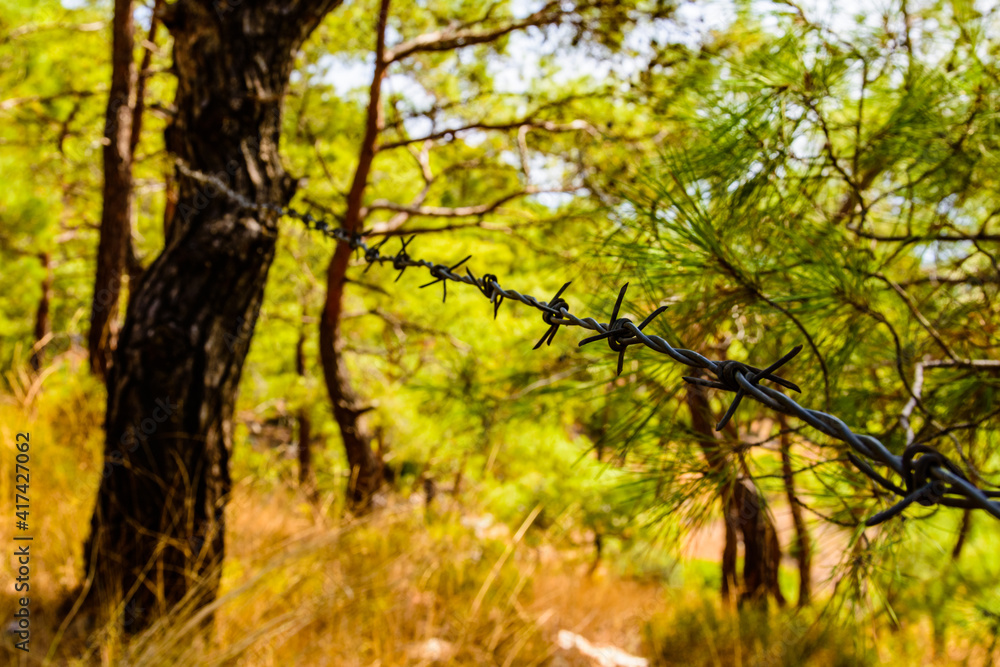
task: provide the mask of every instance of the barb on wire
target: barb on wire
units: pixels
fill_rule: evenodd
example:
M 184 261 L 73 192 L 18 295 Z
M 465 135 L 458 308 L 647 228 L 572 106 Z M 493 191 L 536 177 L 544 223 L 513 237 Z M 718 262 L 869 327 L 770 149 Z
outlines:
M 735 373 L 739 372 L 744 375 L 750 376 L 749 382 L 755 386 L 761 379 L 767 379 L 801 394 L 798 386 L 772 373 L 797 355 L 802 349 L 802 345 L 798 345 L 775 363 L 763 370 L 736 361 L 728 360 L 720 362 L 720 367 L 717 375 L 720 381 L 711 381 L 701 378 L 684 376 L 682 379 L 689 383 L 719 389 L 737 392 L 727 411 L 716 426 L 716 431 L 721 431 L 735 413 L 742 399 L 746 394 L 736 381 Z
M 389 237 L 385 237 L 382 241 L 375 246 L 366 250 L 364 254 L 364 258 L 367 263 L 363 273 L 367 273 L 375 263 L 375 261 L 379 256 L 380 249 L 388 242 Z
M 493 274 L 486 274 L 480 279 L 476 278 L 470 269 L 466 268 L 466 273 L 473 286 L 477 287 L 482 294 L 494 304 L 494 319 L 496 319 L 499 307 L 503 300 L 503 296 L 494 290 L 494 286 L 498 286 L 498 278 Z
M 623 368 L 624 354 L 628 346 L 640 341 L 634 341 L 629 325 L 640 331 L 662 312 L 666 310 L 667 306 L 660 307 L 651 314 L 636 328 L 628 317 L 618 318 L 618 313 L 628 287 L 628 282 L 621 289 L 612 312 L 610 323 L 604 331 L 598 335 L 589 337 L 579 342 L 580 346 L 606 338 L 611 349 L 618 352 L 617 376 L 621 374 Z
M 447 290 L 447 283 L 446 278 L 441 274 L 441 270 L 451 272 L 473 257 L 470 255 L 450 267 L 438 264 L 434 265 L 430 270 L 431 275 L 436 277 L 436 279 L 418 287 L 422 289 L 429 286 L 441 282 L 443 287 L 443 296 L 442 303 L 446 302 Z
M 391 259 L 394 268 L 400 270 L 394 282 L 398 282 L 406 268 L 413 265 L 410 257 L 407 252 L 407 246 L 416 238 L 415 234 L 408 239 L 400 239 L 402 246 L 400 250 Z M 381 261 L 381 257 L 376 249 L 371 249 L 375 256 L 375 261 Z M 357 242 L 352 239 L 349 243 L 353 245 Z M 369 251 L 366 250 L 366 256 Z
M 381 254 L 387 238 L 370 247 L 361 235 L 276 204 L 256 204 L 243 195 L 230 189 L 220 178 L 193 170 L 178 160 L 178 169 L 188 177 L 213 186 L 243 208 L 257 212 L 268 211 L 302 221 L 307 229 L 314 229 L 362 254 L 368 270 L 374 264 L 391 264 L 399 273 L 395 280 L 399 280 L 406 268 L 419 267 L 428 270 L 434 280 L 421 287 L 452 281 L 474 286 L 494 305 L 494 319 L 504 299 L 512 299 L 542 312 L 543 321 L 550 326 L 533 349 L 551 343 L 560 326 L 575 326 L 597 333 L 580 341 L 581 346 L 606 338 L 612 350 L 618 352 L 617 374 L 622 372 L 625 351 L 629 346 L 641 344 L 687 366 L 708 371 L 715 379 L 684 377 L 687 382 L 736 394 L 716 428 L 721 430 L 731 419 L 744 397 L 748 396 L 774 410 L 798 418 L 826 435 L 846 443 L 853 450 L 846 455 L 854 466 L 877 485 L 900 499 L 896 504 L 870 517 L 865 525 L 873 526 L 899 515 L 912 504 L 981 509 L 1000 520 L 1000 492 L 979 489 L 952 460 L 925 444 L 910 444 L 901 456 L 893 454 L 875 437 L 856 433 L 834 415 L 805 408 L 784 393 L 760 383 L 767 380 L 795 392 L 802 391 L 796 384 L 773 373 L 797 356 L 802 348 L 800 344 L 764 370 L 731 360 L 714 361 L 692 350 L 674 348 L 664 337 L 646 335 L 642 330 L 668 307 L 661 305 L 636 326 L 629 317 L 618 317 L 628 285 L 621 287 L 608 324 L 570 313 L 568 304 L 562 295 L 570 283 L 565 284 L 549 302 L 540 302 L 535 297 L 502 287 L 494 274 L 486 274 L 478 279 L 467 267 L 464 276 L 453 272 L 470 257 L 450 266 L 414 259 L 407 250 L 415 236 L 401 241 L 402 247 L 394 254 Z M 903 480 L 903 486 L 897 485 L 874 467 L 883 466 Z
M 546 307 L 542 316 L 544 322 L 550 325 L 550 327 L 536 344 L 533 349 L 539 349 L 543 344 L 550 345 L 559 328 L 564 323 L 553 318 L 558 315 L 561 308 L 566 308 L 568 311 L 568 303 L 561 296 L 571 283 L 571 281 L 564 284 L 558 291 Z

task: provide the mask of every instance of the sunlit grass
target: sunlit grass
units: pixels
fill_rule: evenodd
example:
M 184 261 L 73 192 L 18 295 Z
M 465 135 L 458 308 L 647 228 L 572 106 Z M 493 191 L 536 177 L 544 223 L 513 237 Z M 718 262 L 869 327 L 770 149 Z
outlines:
M 15 432 L 31 432 L 32 648 L 28 664 L 40 664 L 51 647 L 52 664 L 207 665 L 471 665 L 596 664 L 557 645 L 560 629 L 649 658 L 653 665 L 836 665 L 881 664 L 989 665 L 1000 661 L 996 640 L 981 623 L 951 626 L 936 648 L 931 618 L 914 610 L 894 626 L 883 619 L 856 621 L 819 601 L 809 610 L 732 611 L 717 599 L 717 563 L 674 560 L 669 546 L 657 540 L 606 541 L 604 563 L 593 569 L 592 535 L 562 514 L 540 525 L 540 506 L 519 513 L 511 525 L 495 524 L 487 529 L 471 520 L 492 508 L 483 506 L 486 490 L 471 486 L 456 498 L 442 492 L 429 508 L 420 494 L 395 493 L 387 507 L 367 518 L 342 518 L 339 487 L 323 488 L 319 504 L 311 504 L 292 484 L 279 455 L 265 450 L 234 456 L 234 489 L 228 512 L 227 554 L 219 599 L 208 609 L 182 609 L 128 641 L 79 620 L 57 635 L 62 620 L 55 610 L 81 583 L 81 555 L 100 472 L 103 395 L 91 380 L 69 368 L 58 391 L 35 391 L 30 400 L 7 398 L 0 406 L 0 494 L 11 497 Z M 16 605 L 10 568 L 0 569 L 0 616 L 9 619 Z M 0 522 L 0 540 L 12 544 L 13 520 Z M 22 658 L 7 638 L 3 651 L 9 665 Z M 214 633 L 206 635 L 197 628 L 208 613 L 214 615 Z M 793 573 L 785 571 L 783 579 L 792 589 Z

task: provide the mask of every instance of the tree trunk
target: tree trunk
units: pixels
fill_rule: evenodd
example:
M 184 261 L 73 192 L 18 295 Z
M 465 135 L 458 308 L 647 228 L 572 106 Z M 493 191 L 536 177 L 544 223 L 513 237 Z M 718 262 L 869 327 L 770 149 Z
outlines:
M 698 438 L 707 464 L 711 473 L 721 476 L 725 475 L 729 478 L 720 481 L 720 496 L 725 526 L 725 539 L 721 567 L 721 595 L 724 600 L 729 601 L 734 589 L 738 587 L 737 572 L 737 535 L 735 523 L 731 518 L 732 513 L 730 509 L 733 487 L 727 458 L 713 429 L 713 418 L 705 389 L 696 385 L 689 385 L 686 389 L 686 401 L 691 415 L 692 430 Z
M 778 575 L 780 564 L 780 546 L 772 519 L 764 506 L 759 493 L 752 483 L 746 480 L 737 480 L 731 508 L 736 524 L 743 536 L 744 546 L 743 587 L 741 600 L 766 605 L 769 594 L 782 607 L 786 602 L 779 586 Z
M 726 528 L 726 539 L 722 560 L 722 579 L 721 592 L 724 599 L 730 599 L 732 588 L 737 582 L 736 567 L 737 555 L 736 534 L 742 534 L 744 545 L 744 561 L 741 600 L 765 602 L 768 594 L 772 594 L 779 604 L 784 604 L 785 600 L 778 586 L 778 567 L 780 563 L 780 547 L 771 517 L 763 506 L 757 490 L 751 485 L 737 478 L 728 455 L 721 447 L 721 442 L 716 436 L 706 389 L 697 385 L 687 385 L 686 400 L 691 414 L 693 431 L 699 438 L 709 471 L 720 478 L 720 493 Z
M 737 576 L 738 554 L 738 536 L 735 522 L 731 520 L 729 504 L 724 495 L 722 499 L 725 530 L 721 569 L 722 582 L 721 587 L 721 595 L 724 602 L 731 603 L 735 592 L 739 590 L 740 583 Z
M 373 435 L 362 415 L 372 408 L 363 406 L 352 386 L 343 355 L 344 343 L 341 330 L 344 288 L 351 252 L 349 245 L 339 241 L 328 268 L 326 301 L 319 325 L 319 340 L 324 377 L 333 408 L 334 416 L 341 433 L 350 472 L 347 493 L 348 504 L 355 511 L 364 512 L 371 508 L 372 501 L 384 482 L 384 463 L 380 454 L 372 449 Z M 390 0 L 381 0 L 376 29 L 376 48 L 374 68 L 366 114 L 366 129 L 348 198 L 343 228 L 351 234 L 361 231 L 363 198 L 383 123 L 381 104 L 381 86 L 389 64 L 385 59 L 385 40 Z
M 311 446 L 311 421 L 307 407 L 303 406 L 299 409 L 297 418 L 299 427 L 298 449 L 299 481 L 300 486 L 311 500 L 315 500 L 316 492 L 312 463 Z
M 811 596 L 811 542 L 809 534 L 795 490 L 790 453 L 790 439 L 785 415 L 778 413 L 778 423 L 781 430 L 780 443 L 783 479 L 795 529 L 796 541 L 796 556 L 799 572 L 800 585 L 797 606 L 801 608 L 809 604 Z
M 129 158 L 134 158 L 137 146 L 140 138 L 143 118 L 146 84 L 150 74 L 149 70 L 153 51 L 155 47 L 157 31 L 160 17 L 163 11 L 164 0 L 155 0 L 148 34 L 141 63 L 136 73 L 135 102 L 133 106 L 131 130 L 129 140 Z
M 216 597 L 224 548 L 224 512 L 230 485 L 228 467 L 235 395 L 278 235 L 276 217 L 247 211 L 215 189 L 179 175 L 177 204 L 163 251 L 150 266 L 130 303 L 108 378 L 106 461 L 84 553 L 91 599 L 118 605 L 114 618 L 120 625 L 124 608 L 129 632 L 143 629 L 186 597 L 196 607 Z M 192 168 L 215 175 L 258 205 L 287 202 L 294 190 L 279 161 L 280 105 L 298 47 L 337 1 L 274 0 L 251 3 L 179 1 L 166 6 L 161 20 L 174 36 L 173 52 L 177 79 L 176 114 L 166 132 L 166 147 Z
M 312 502 L 317 501 L 317 491 L 312 466 L 311 443 L 311 421 L 307 402 L 303 401 L 299 408 L 297 417 L 299 428 L 298 448 L 299 478 L 300 487 Z M 299 377 L 304 379 L 306 374 L 305 369 L 304 347 L 306 334 L 304 327 L 300 332 L 300 336 L 296 348 L 296 370 Z
M 41 368 L 44 358 L 44 348 L 51 332 L 50 317 L 50 305 L 52 294 L 52 273 L 50 256 L 48 252 L 39 254 L 39 258 L 45 271 L 45 276 L 42 281 L 41 286 L 42 292 L 36 314 L 34 332 L 35 341 L 30 361 L 32 368 L 37 371 Z
M 341 320 L 344 280 L 351 251 L 347 244 L 339 243 L 329 267 L 328 276 L 327 297 L 320 323 L 319 340 L 324 377 L 332 405 L 334 416 L 341 433 L 350 472 L 347 493 L 348 503 L 354 511 L 363 512 L 369 510 L 373 499 L 383 482 L 383 462 L 372 446 L 372 432 L 363 416 L 370 408 L 364 407 L 353 389 L 343 354 L 344 343 L 341 332 Z
M 963 511 L 962 519 L 959 530 L 959 534 L 951 554 L 953 561 L 957 561 L 961 555 L 971 526 L 971 517 L 972 513 L 971 509 L 967 508 Z
M 104 168 L 103 203 L 94 292 L 91 307 L 91 319 L 88 342 L 92 371 L 102 379 L 106 378 L 116 341 L 118 304 L 131 231 L 132 175 L 132 154 L 131 149 L 133 114 L 135 103 L 136 69 L 133 58 L 134 30 L 131 0 L 115 0 L 112 28 L 112 78 L 107 107 L 103 154 Z

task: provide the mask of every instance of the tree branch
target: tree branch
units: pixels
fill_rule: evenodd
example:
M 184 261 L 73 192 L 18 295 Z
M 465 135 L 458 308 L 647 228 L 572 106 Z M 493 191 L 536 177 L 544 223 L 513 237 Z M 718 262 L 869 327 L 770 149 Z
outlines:
M 510 233 L 514 228 L 526 223 L 507 225 L 491 224 L 481 220 L 471 222 L 450 224 L 438 227 L 410 228 L 403 230 L 388 223 L 377 224 L 362 234 L 366 237 L 385 236 L 404 236 L 451 231 L 472 228 L 478 228 L 483 230 Z
M 561 10 L 559 1 L 551 0 L 536 12 L 521 20 L 487 30 L 477 30 L 455 23 L 443 29 L 424 34 L 402 43 L 386 52 L 386 62 L 391 63 L 405 58 L 417 52 L 446 51 L 494 41 L 499 38 L 512 32 L 528 27 L 545 25 L 557 22 L 567 14 Z
M 142 42 L 144 51 L 141 63 L 137 74 L 135 100 L 132 119 L 132 129 L 130 139 L 130 154 L 134 160 L 136 148 L 140 139 L 144 106 L 144 98 L 152 55 L 156 47 L 155 41 L 159 22 L 157 17 L 162 11 L 163 0 L 155 0 L 152 16 L 150 20 L 150 26 L 147 40 Z
M 94 32 L 103 30 L 107 25 L 107 21 L 98 21 L 94 22 L 79 24 L 63 24 L 59 23 L 38 25 L 27 25 L 13 30 L 4 38 L 0 42 L 2 44 L 9 42 L 26 35 L 47 31 L 54 31 L 61 30 L 73 32 Z
M 476 130 L 485 131 L 507 131 L 527 127 L 531 129 L 541 129 L 552 133 L 560 132 L 585 131 L 595 137 L 599 137 L 600 133 L 593 125 L 583 120 L 574 120 L 567 123 L 560 123 L 549 121 L 534 120 L 530 118 L 506 123 L 474 123 L 457 128 L 441 130 L 419 138 L 408 138 L 398 141 L 381 144 L 377 147 L 376 151 L 384 151 L 402 147 L 421 142 L 453 137 L 459 133 Z
M 385 200 L 377 200 L 371 203 L 365 211 L 366 214 L 374 210 L 386 210 L 406 213 L 411 216 L 432 217 L 464 217 L 485 215 L 494 211 L 504 204 L 516 198 L 534 194 L 553 193 L 565 193 L 575 191 L 580 188 L 575 187 L 552 189 L 545 189 L 532 186 L 528 186 L 522 190 L 506 195 L 486 204 L 458 207 L 414 206 L 399 204 Z
M 51 95 L 41 96 L 30 96 L 0 100 L 0 111 L 6 111 L 13 108 L 27 104 L 39 102 L 45 104 L 60 99 L 69 97 L 74 98 L 84 98 L 96 95 L 102 95 L 106 93 L 106 89 L 100 88 L 92 90 L 70 90 Z
M 387 58 L 385 36 L 390 4 L 390 0 L 381 0 L 377 26 L 377 35 L 374 73 L 371 82 L 365 134 L 359 155 L 359 161 L 354 176 L 351 188 L 348 194 L 344 226 L 347 231 L 352 233 L 358 229 L 364 216 L 362 212 L 362 201 L 376 150 L 376 144 L 384 122 L 381 106 L 381 86 L 390 62 Z
M 958 362 L 959 358 L 950 348 L 939 333 L 925 316 L 920 311 L 917 305 L 906 291 L 901 287 L 892 281 L 882 275 L 878 276 L 889 285 L 901 298 L 922 327 L 935 341 L 950 360 L 954 362 Z
M 927 235 L 881 235 L 865 232 L 863 230 L 851 228 L 852 232 L 863 238 L 879 241 L 890 242 L 898 242 L 906 244 L 937 242 L 975 242 L 979 241 L 994 242 L 1000 241 L 1000 234 L 980 232 L 973 234 L 949 234 Z

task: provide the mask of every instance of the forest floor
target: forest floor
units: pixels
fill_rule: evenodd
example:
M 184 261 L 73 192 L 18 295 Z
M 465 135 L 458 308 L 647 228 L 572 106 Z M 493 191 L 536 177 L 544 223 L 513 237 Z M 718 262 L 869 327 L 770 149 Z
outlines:
M 793 625 L 783 611 L 763 617 L 725 612 L 709 591 L 667 584 L 661 578 L 625 576 L 611 559 L 594 568 L 590 545 L 559 550 L 534 533 L 490 521 L 485 515 L 462 514 L 457 503 L 443 499 L 428 508 L 421 497 L 398 498 L 374 516 L 347 521 L 331 520 L 292 489 L 265 492 L 246 482 L 237 485 L 230 509 L 230 539 L 222 593 L 215 609 L 217 633 L 214 641 L 202 641 L 184 617 L 123 644 L 88 649 L 79 624 L 70 627 L 53 656 L 55 664 L 316 665 L 549 665 L 570 666 L 854 664 L 994 664 L 983 650 L 956 641 L 934 658 L 927 627 L 906 628 L 871 651 L 859 653 L 843 631 Z M 32 652 L 26 664 L 4 641 L 5 663 L 40 665 L 57 627 L 53 607 L 74 583 L 67 564 L 57 567 L 42 549 L 37 564 L 40 591 L 33 599 Z M 9 581 L 3 581 L 0 611 L 8 619 L 14 604 Z M 693 540 L 692 549 L 707 542 Z
M 825 621 L 823 600 L 797 614 L 792 606 L 762 612 L 728 609 L 718 597 L 718 526 L 710 525 L 676 549 L 660 549 L 655 542 L 638 549 L 608 548 L 595 568 L 593 535 L 567 524 L 535 525 L 532 508 L 510 526 L 494 519 L 476 502 L 473 488 L 457 499 L 441 493 L 428 505 L 423 493 L 394 495 L 379 511 L 361 518 L 343 518 L 333 491 L 314 504 L 282 477 L 267 479 L 238 469 L 228 513 L 227 553 L 220 596 L 213 607 L 216 632 L 207 640 L 195 628 L 199 619 L 181 614 L 127 641 L 90 626 L 83 615 L 63 629 L 57 609 L 80 584 L 81 545 L 86 537 L 101 457 L 99 406 L 63 401 L 56 412 L 24 412 L 0 403 L 0 438 L 12 444 L 15 425 L 32 431 L 32 474 L 31 653 L 16 652 L 12 634 L 3 634 L 0 663 L 15 665 L 53 664 L 156 665 L 495 665 L 620 666 L 663 665 L 1000 665 L 1000 648 L 956 632 L 934 642 L 930 623 L 900 624 L 895 631 Z M 17 605 L 11 548 L 0 570 L 0 615 L 6 627 Z M 843 536 L 819 534 L 818 575 L 843 556 Z M 0 464 L 0 495 L 12 498 L 13 454 L 5 449 Z M 14 520 L 0 522 L 0 542 L 13 545 Z M 795 591 L 795 572 L 791 561 L 782 576 L 788 591 Z M 126 609 L 127 624 L 145 610 Z M 780 531 L 788 528 L 780 512 L 775 512 Z

